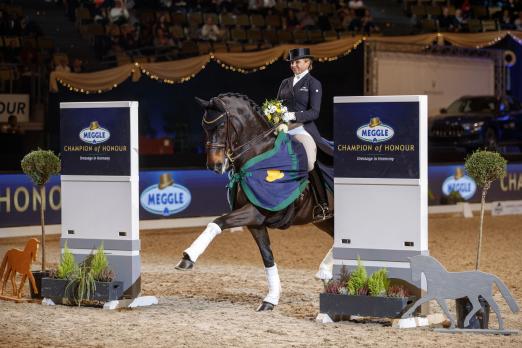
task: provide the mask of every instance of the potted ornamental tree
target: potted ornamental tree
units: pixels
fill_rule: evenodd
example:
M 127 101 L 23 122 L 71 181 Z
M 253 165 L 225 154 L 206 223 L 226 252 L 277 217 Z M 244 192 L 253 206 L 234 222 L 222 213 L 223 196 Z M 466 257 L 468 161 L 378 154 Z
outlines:
M 400 317 L 408 305 L 413 303 L 414 298 L 410 296 L 409 291 L 402 285 L 393 284 L 388 277 L 387 269 L 382 268 L 368 276 L 366 270 L 358 258 L 358 267 L 350 274 L 343 265 L 340 276 L 325 283 L 324 292 L 320 294 L 320 313 L 325 313 L 335 320 L 340 320 L 354 316 L 382 317 L 395 318 Z
M 60 263 L 56 271 L 53 270 L 48 277 L 42 278 L 42 296 L 51 299 L 56 303 L 64 303 L 64 298 L 67 303 L 73 303 L 78 305 L 87 304 L 95 304 L 99 302 L 105 302 L 120 299 L 123 294 L 123 282 L 114 280 L 114 274 L 110 268 L 104 250 L 102 243 L 94 253 L 90 255 L 79 264 L 76 263 L 74 256 L 65 243 Z
M 482 188 L 481 195 L 481 207 L 479 231 L 477 247 L 475 268 L 478 272 L 480 265 L 481 250 L 482 244 L 484 215 L 486 196 L 488 191 L 495 180 L 500 179 L 506 175 L 507 162 L 499 153 L 485 150 L 477 150 L 466 158 L 465 165 L 465 169 L 469 176 L 474 179 L 478 187 Z M 473 318 L 470 321 L 468 328 L 477 328 L 484 329 L 488 327 L 489 315 L 489 305 L 481 296 L 479 299 L 483 309 Z M 463 320 L 472 308 L 472 306 L 467 297 L 456 300 L 457 318 L 459 327 L 463 327 Z
M 45 211 L 43 202 L 45 202 L 45 185 L 49 180 L 51 176 L 59 174 L 61 169 L 61 163 L 59 157 L 54 154 L 51 150 L 44 150 L 38 149 L 27 154 L 21 161 L 21 167 L 24 173 L 30 177 L 34 184 L 38 187 L 40 198 L 40 212 L 41 234 L 41 239 L 40 243 L 41 247 L 42 262 L 41 271 L 37 271 L 33 272 L 38 291 L 38 294 L 33 294 L 32 286 L 31 288 L 32 297 L 39 297 L 41 284 L 41 279 L 43 274 L 46 274 L 46 262 L 45 239 Z

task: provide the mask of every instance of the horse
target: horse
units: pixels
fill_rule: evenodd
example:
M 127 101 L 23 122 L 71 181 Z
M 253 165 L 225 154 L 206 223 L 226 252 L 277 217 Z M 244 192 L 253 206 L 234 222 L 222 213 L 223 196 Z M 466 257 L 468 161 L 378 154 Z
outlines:
M 434 257 L 423 255 L 418 255 L 410 258 L 410 262 L 413 281 L 420 281 L 421 277 L 421 273 L 424 273 L 427 283 L 427 294 L 418 300 L 403 314 L 402 318 L 410 317 L 417 307 L 426 302 L 435 299 L 440 306 L 451 323 L 450 329 L 455 328 L 455 320 L 449 312 L 445 299 L 457 299 L 467 296 L 472 305 L 472 309 L 465 318 L 464 323 L 464 327 L 468 327 L 470 319 L 482 308 L 479 301 L 479 296 L 483 297 L 495 312 L 499 325 L 499 330 L 504 330 L 504 324 L 499 308 L 492 295 L 492 288 L 493 282 L 497 286 L 512 312 L 515 313 L 519 311 L 519 307 L 502 281 L 494 275 L 478 271 L 464 272 L 449 272 Z
M 3 275 L 3 282 L 1 292 L 3 294 L 7 281 L 10 277 L 14 296 L 22 297 L 23 287 L 28 277 L 35 293 L 38 293 L 34 278 L 31 271 L 31 263 L 36 260 L 37 253 L 39 242 L 36 238 L 32 238 L 27 241 L 24 251 L 17 249 L 11 249 L 6 252 L 0 267 L 0 280 Z M 17 273 L 22 274 L 22 277 L 19 288 L 17 290 L 15 279 Z
M 193 268 L 197 259 L 204 251 L 215 237 L 225 229 L 246 226 L 257 244 L 262 257 L 268 284 L 268 293 L 256 311 L 273 310 L 279 301 L 281 291 L 279 275 L 271 248 L 267 227 L 285 229 L 292 225 L 300 225 L 312 223 L 333 238 L 333 219 L 313 221 L 313 209 L 316 202 L 309 184 L 295 201 L 286 208 L 278 211 L 268 211 L 251 203 L 241 186 L 237 185 L 235 192 L 228 192 L 233 202 L 232 211 L 213 220 L 185 252 L 175 269 L 188 270 Z M 228 172 L 238 173 L 249 160 L 272 149 L 276 141 L 275 128 L 265 117 L 258 105 L 246 96 L 233 93 L 219 95 L 207 101 L 195 98 L 204 110 L 202 125 L 206 134 L 206 165 L 208 169 L 220 174 Z M 331 278 L 333 258 L 331 248 L 322 262 L 316 277 L 324 279 Z M 329 192 L 329 204 L 332 204 L 333 193 Z

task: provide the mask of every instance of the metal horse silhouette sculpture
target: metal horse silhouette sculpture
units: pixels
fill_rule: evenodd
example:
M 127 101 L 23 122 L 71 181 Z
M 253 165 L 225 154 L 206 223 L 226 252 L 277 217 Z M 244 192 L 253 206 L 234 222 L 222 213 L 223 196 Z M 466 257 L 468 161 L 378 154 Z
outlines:
M 449 312 L 446 304 L 445 299 L 457 299 L 467 296 L 473 307 L 471 311 L 466 317 L 464 321 L 464 326 L 467 327 L 471 318 L 481 309 L 479 298 L 480 295 L 486 300 L 496 314 L 499 325 L 499 330 L 504 330 L 504 323 L 498 306 L 494 300 L 492 294 L 492 285 L 495 283 L 513 313 L 519 312 L 519 307 L 502 281 L 494 275 L 477 271 L 465 272 L 449 272 L 434 258 L 430 256 L 419 255 L 410 258 L 413 281 L 420 281 L 421 277 L 421 273 L 424 273 L 427 281 L 427 294 L 415 302 L 409 310 L 403 314 L 402 318 L 410 317 L 417 307 L 426 302 L 432 300 L 436 300 L 443 310 L 445 315 L 451 321 L 451 329 L 455 329 L 455 320 Z
M 33 275 L 32 276 L 31 267 L 32 262 L 36 260 L 39 241 L 35 237 L 28 240 L 23 251 L 18 249 L 11 249 L 6 252 L 0 267 L 0 280 L 3 276 L 3 280 L 1 292 L 3 294 L 8 278 L 11 282 L 14 296 L 22 297 L 23 287 L 27 278 L 29 279 L 34 292 L 38 293 Z M 23 275 L 19 286 L 17 289 L 15 278 L 17 272 Z
M 248 160 L 273 148 L 276 138 L 274 133 L 275 127 L 267 121 L 259 107 L 247 97 L 241 94 L 221 94 L 207 101 L 196 98 L 205 111 L 202 122 L 207 137 L 207 168 L 221 174 L 231 170 L 237 173 Z M 267 227 L 284 229 L 292 225 L 299 225 L 311 223 L 314 200 L 309 185 L 295 201 L 282 211 L 270 211 L 257 207 L 250 203 L 239 184 L 238 189 L 232 193 L 234 205 L 232 211 L 214 220 L 192 244 L 189 248 L 184 251 L 183 256 L 176 268 L 182 270 L 187 270 L 193 268 L 197 258 L 201 255 L 215 237 L 224 229 L 243 226 L 247 226 L 259 248 L 265 268 L 269 292 L 257 310 L 272 310 L 278 303 L 280 295 L 280 282 L 277 268 L 271 248 Z M 333 237 L 333 219 L 313 223 Z M 329 272 L 324 269 L 327 261 L 331 259 L 331 249 L 322 264 L 323 271 Z

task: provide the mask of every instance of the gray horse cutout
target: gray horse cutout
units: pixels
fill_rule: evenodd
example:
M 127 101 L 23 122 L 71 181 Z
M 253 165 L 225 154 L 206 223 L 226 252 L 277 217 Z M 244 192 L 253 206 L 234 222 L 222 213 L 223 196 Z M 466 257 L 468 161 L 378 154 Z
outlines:
M 499 325 L 499 330 L 504 330 L 504 323 L 498 306 L 494 300 L 492 294 L 492 288 L 493 282 L 497 286 L 512 312 L 515 313 L 519 311 L 519 308 L 506 286 L 499 278 L 494 275 L 478 271 L 462 272 L 448 272 L 440 262 L 431 256 L 419 255 L 410 258 L 410 262 L 413 281 L 420 281 L 421 277 L 421 273 L 424 273 L 427 281 L 427 293 L 423 297 L 416 301 L 408 311 L 403 314 L 402 318 L 410 317 L 418 306 L 431 300 L 436 300 L 451 323 L 450 329 L 455 329 L 455 320 L 450 314 L 445 300 L 467 297 L 472 305 L 472 309 L 466 317 L 464 321 L 464 327 L 468 326 L 471 317 L 481 309 L 479 298 L 480 295 L 486 300 L 495 313 L 497 317 Z

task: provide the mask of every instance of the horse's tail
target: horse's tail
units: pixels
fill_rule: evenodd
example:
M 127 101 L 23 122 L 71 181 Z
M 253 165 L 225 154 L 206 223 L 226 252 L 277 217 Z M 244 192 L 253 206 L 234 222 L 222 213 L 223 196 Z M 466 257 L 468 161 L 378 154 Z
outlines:
M 515 313 L 519 311 L 519 307 L 511 295 L 510 291 L 508 289 L 502 281 L 497 276 L 493 275 L 492 276 L 494 282 L 500 291 L 507 303 L 512 312 Z
M 7 262 L 8 252 L 6 252 L 3 259 L 2 263 L 0 267 L 0 280 L 3 277 Z

